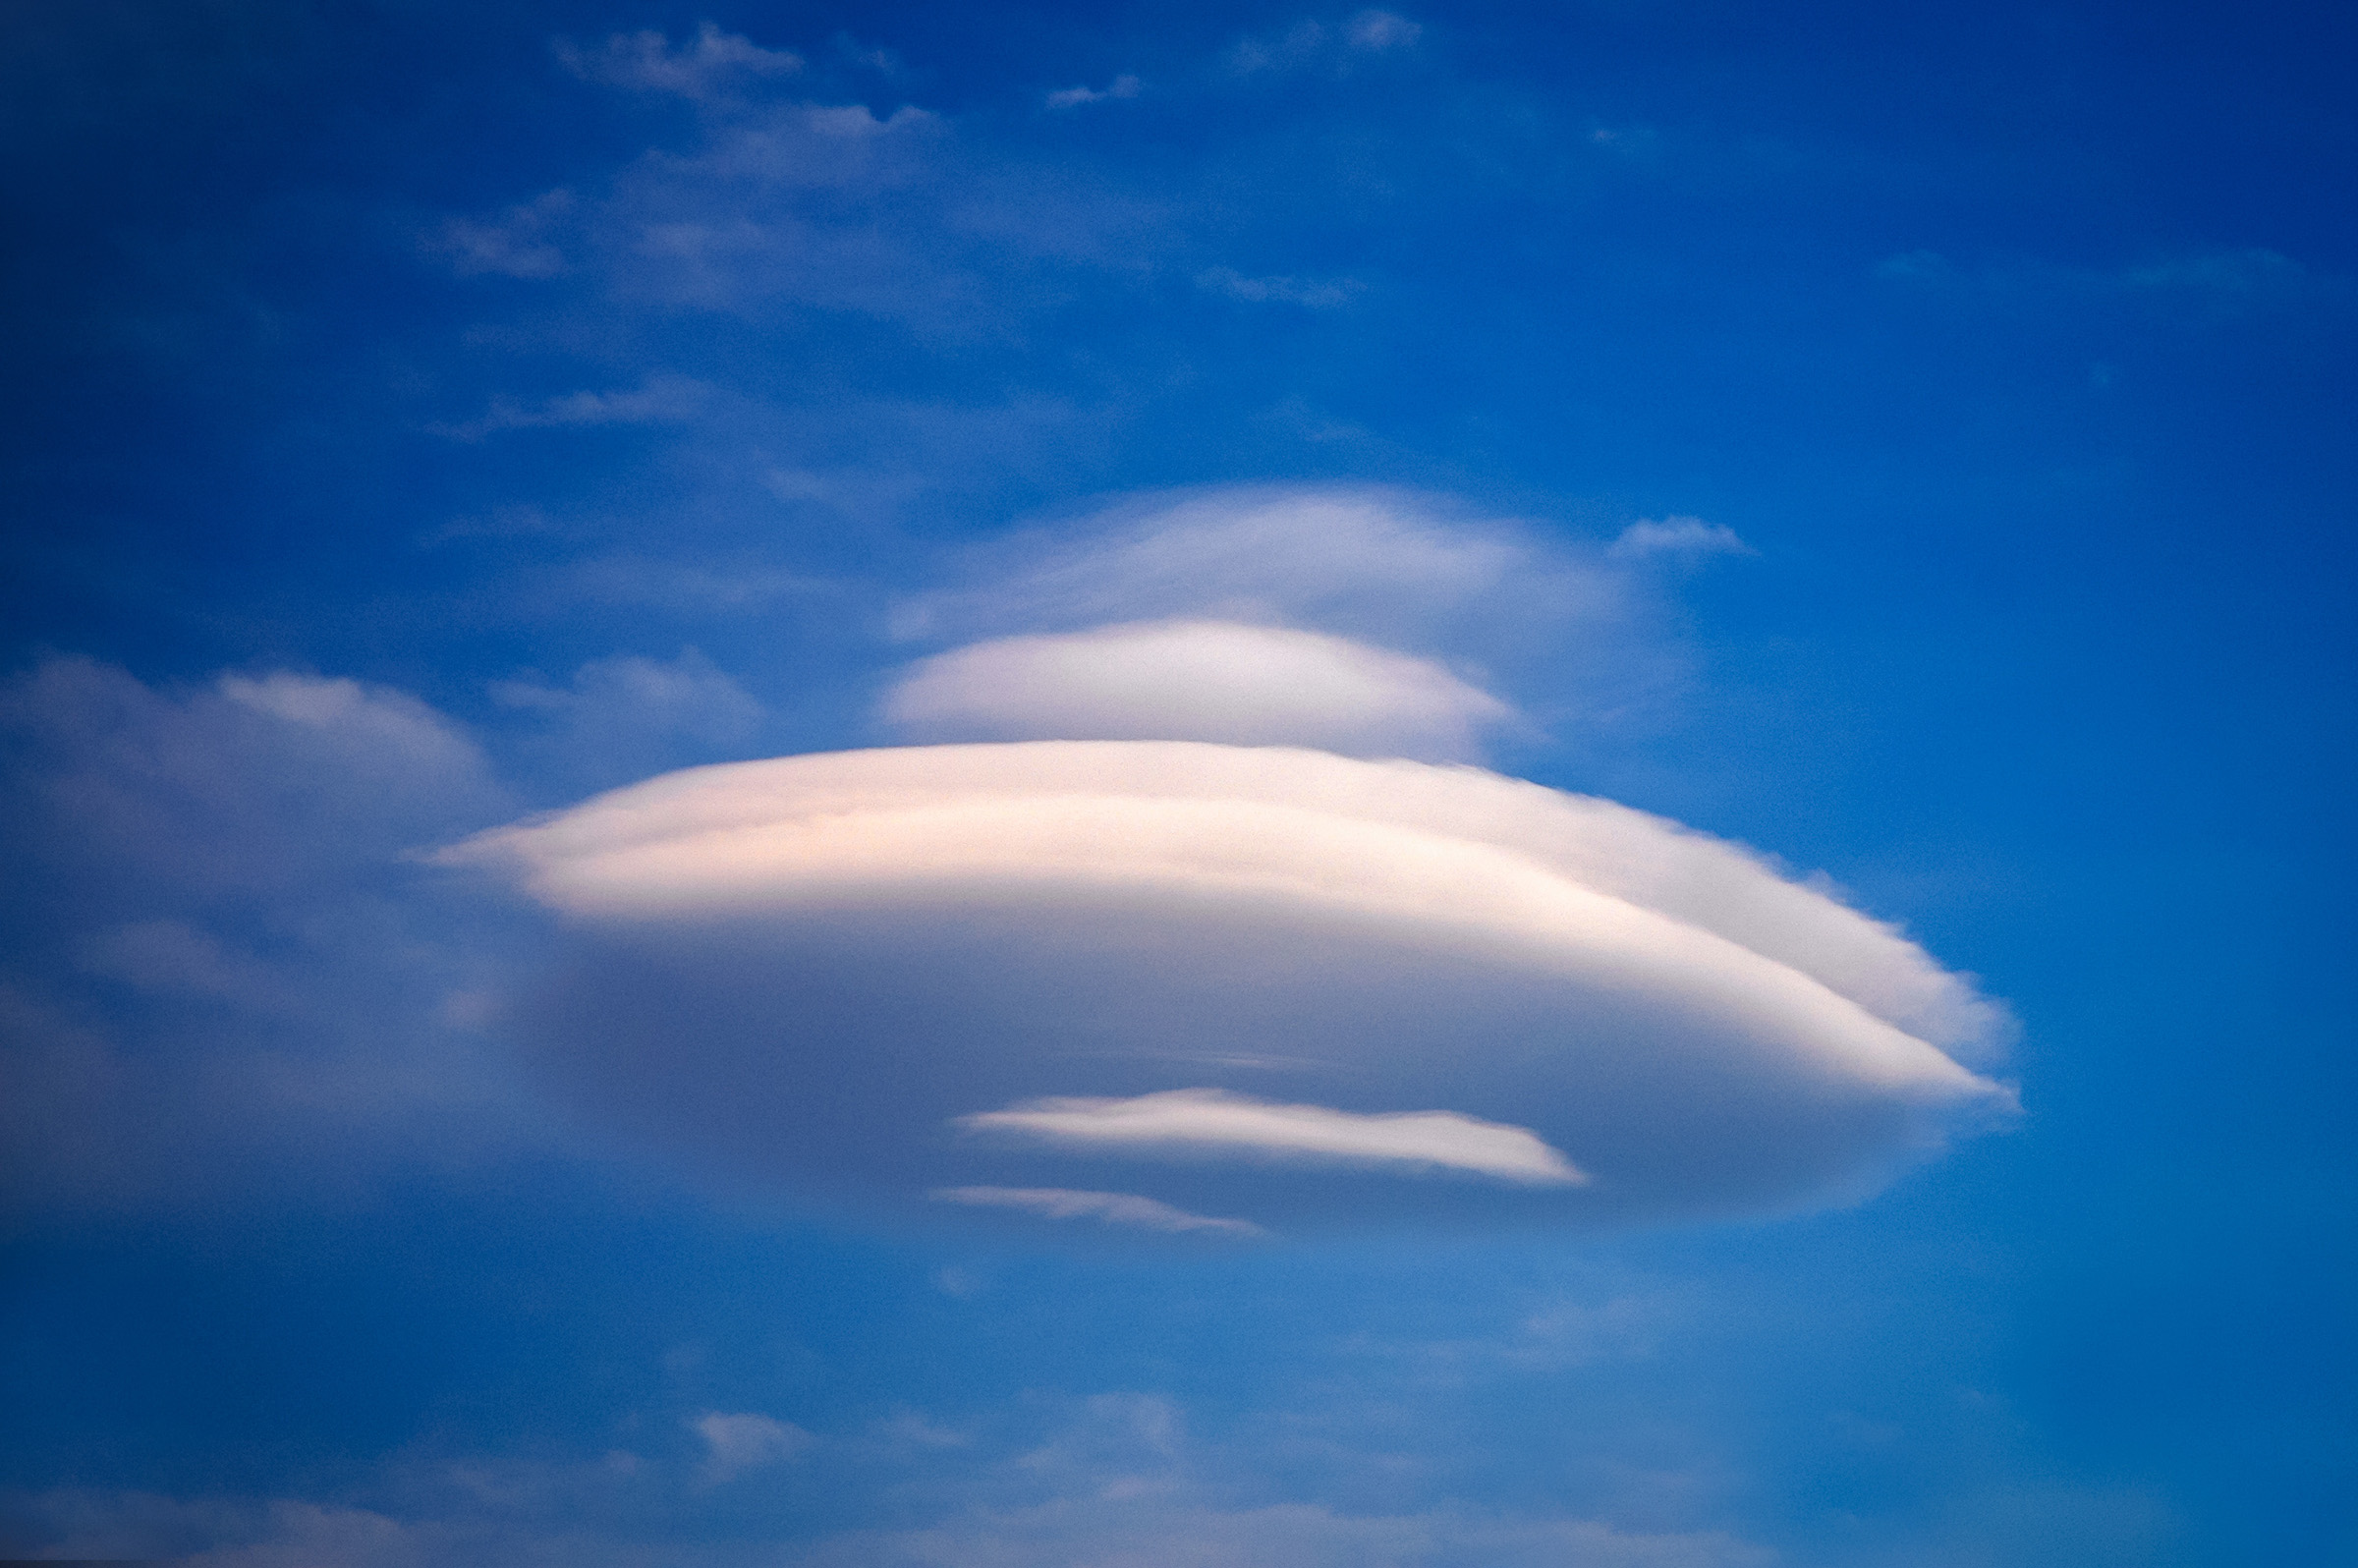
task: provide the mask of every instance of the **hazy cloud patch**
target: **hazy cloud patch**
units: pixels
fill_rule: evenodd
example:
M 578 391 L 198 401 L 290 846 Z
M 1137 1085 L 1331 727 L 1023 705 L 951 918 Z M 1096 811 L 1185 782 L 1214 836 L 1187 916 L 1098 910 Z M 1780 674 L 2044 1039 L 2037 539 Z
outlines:
M 818 1440 L 803 1428 L 762 1414 L 710 1411 L 689 1420 L 688 1425 L 703 1441 L 706 1452 L 702 1477 L 707 1484 L 723 1484 L 748 1472 L 795 1460 L 816 1446 Z
M 1125 74 L 1113 78 L 1105 88 L 1097 89 L 1083 85 L 1051 91 L 1044 97 L 1044 106 L 1052 110 L 1070 109 L 1101 101 L 1130 99 L 1138 96 L 1143 88 L 1138 76 Z
M 561 62 L 582 79 L 643 91 L 668 92 L 696 100 L 708 100 L 737 85 L 754 81 L 781 79 L 801 74 L 806 63 L 794 52 L 760 47 L 742 34 L 724 33 L 712 22 L 702 23 L 694 39 L 673 48 L 664 34 L 654 30 L 613 34 L 594 50 L 561 39 L 554 47 Z
M 1228 266 L 1215 266 L 1198 274 L 1195 281 L 1200 289 L 1249 303 L 1291 303 L 1319 310 L 1347 306 L 1365 287 L 1355 279 L 1306 279 L 1289 276 L 1247 276 Z

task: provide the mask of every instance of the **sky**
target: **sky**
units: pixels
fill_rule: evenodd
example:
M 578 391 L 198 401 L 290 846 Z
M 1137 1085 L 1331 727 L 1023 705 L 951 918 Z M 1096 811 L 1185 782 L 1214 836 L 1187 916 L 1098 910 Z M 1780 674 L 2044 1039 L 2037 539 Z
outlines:
M 7 513 L 0 551 L 0 1555 L 312 1568 L 537 1563 L 808 1568 L 2014 1568 L 2356 1562 L 2351 906 L 2358 386 L 2358 28 L 2329 6 L 1461 4 L 1443 8 L 25 0 L 0 20 Z

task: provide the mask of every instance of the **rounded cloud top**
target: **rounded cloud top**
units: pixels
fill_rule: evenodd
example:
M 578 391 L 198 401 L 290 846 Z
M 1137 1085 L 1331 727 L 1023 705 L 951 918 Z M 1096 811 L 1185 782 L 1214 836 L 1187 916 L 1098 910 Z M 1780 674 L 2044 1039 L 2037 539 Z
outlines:
M 518 1017 L 536 1061 L 575 1093 L 652 1137 L 738 1172 L 870 1202 L 922 1201 L 927 1193 L 1085 1191 L 1104 1199 L 1056 1215 L 1180 1212 L 1281 1231 L 1338 1221 L 1583 1222 L 1795 1206 L 1863 1193 L 1951 1132 L 2009 1109 L 2009 1092 L 1972 1070 L 2001 1043 L 2006 1015 L 1898 933 L 1731 845 L 1630 809 L 1475 770 L 1293 750 L 1154 741 L 925 747 L 779 758 L 673 773 L 472 841 L 453 856 L 501 866 L 568 923 L 572 966 Z

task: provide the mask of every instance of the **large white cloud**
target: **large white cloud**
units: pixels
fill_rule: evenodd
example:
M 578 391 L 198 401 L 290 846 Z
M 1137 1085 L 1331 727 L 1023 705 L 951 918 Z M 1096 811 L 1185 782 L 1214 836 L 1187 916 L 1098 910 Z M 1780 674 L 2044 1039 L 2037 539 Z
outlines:
M 898 682 L 886 699 L 883 716 L 905 734 L 927 739 L 1187 739 L 1252 744 L 1294 743 L 1351 754 L 1463 760 L 1478 755 L 1481 733 L 1513 717 L 1507 704 L 1431 661 L 1302 629 L 1184 619 L 1115 625 L 1078 633 L 994 639 L 924 660 Z
M 951 1188 L 1116 1191 L 1283 1229 L 1347 1218 L 1587 1220 L 1789 1206 L 1861 1193 L 1951 1132 L 2007 1111 L 2010 1093 L 1961 1063 L 2001 1043 L 2005 1015 L 1897 933 L 1730 845 L 1625 808 L 1464 768 L 1187 742 L 1082 742 L 916 748 L 783 758 L 674 773 L 470 842 L 454 858 L 500 867 L 567 922 L 573 960 L 512 1022 L 544 1073 L 611 1117 L 733 1171 L 876 1203 Z M 1384 1159 L 1375 1129 L 1422 1148 Z

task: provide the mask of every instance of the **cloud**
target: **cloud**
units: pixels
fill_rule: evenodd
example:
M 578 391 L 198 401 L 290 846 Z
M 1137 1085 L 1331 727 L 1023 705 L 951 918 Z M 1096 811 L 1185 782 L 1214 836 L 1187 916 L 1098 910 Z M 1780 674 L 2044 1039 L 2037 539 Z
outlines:
M 2255 248 L 2171 257 L 2127 270 L 2126 281 L 2133 286 L 2157 289 L 2193 289 L 2245 297 L 2290 294 L 2308 283 L 2309 273 L 2298 261 L 2274 251 Z
M 560 61 L 581 78 L 638 90 L 667 92 L 700 101 L 710 100 L 751 80 L 783 78 L 800 74 L 806 62 L 793 52 L 761 48 L 743 35 L 723 32 L 711 22 L 704 22 L 694 40 L 673 50 L 662 32 L 652 30 L 612 34 L 599 49 L 588 50 L 562 39 L 555 46 Z
M 440 904 L 424 884 L 444 881 L 408 854 L 516 811 L 468 734 L 413 697 L 372 685 L 279 671 L 162 692 L 95 661 L 59 658 L 0 685 L 0 726 L 13 765 L 0 779 L 0 856 L 11 870 L 10 948 L 0 971 L 0 1188 L 10 1208 L 180 1206 L 261 1193 L 328 1196 L 395 1163 L 456 1159 L 514 1133 L 498 1072 L 444 1002 L 480 983 L 500 944 L 486 933 L 480 904 Z
M 1050 1097 L 957 1119 L 971 1132 L 1003 1134 L 1092 1151 L 1186 1154 L 1243 1153 L 1281 1160 L 1465 1172 L 1525 1184 L 1583 1185 L 1588 1178 L 1527 1129 L 1486 1122 L 1445 1110 L 1363 1115 L 1318 1105 L 1276 1104 L 1218 1090 L 1172 1090 L 1129 1098 Z
M 1478 756 L 1480 734 L 1514 719 L 1510 706 L 1432 662 L 1313 632 L 1209 621 L 1174 620 L 1103 627 L 1080 633 L 996 639 L 934 656 L 917 664 L 888 691 L 881 716 L 900 733 L 926 739 L 1193 739 L 1250 744 L 1300 743 L 1352 755 L 1392 755 L 1456 760 Z
M 1160 1202 L 1130 1194 L 1048 1188 L 1022 1189 L 981 1186 L 936 1189 L 926 1196 L 936 1201 L 975 1206 L 1011 1208 L 1051 1219 L 1095 1218 L 1108 1224 L 1131 1226 L 1167 1233 L 1215 1232 L 1253 1236 L 1266 1234 L 1262 1228 L 1247 1221 L 1195 1214 Z
M 817 1438 L 798 1426 L 757 1413 L 724 1413 L 712 1410 L 693 1419 L 687 1424 L 706 1444 L 704 1478 L 709 1484 L 723 1484 L 746 1472 L 794 1460 L 817 1445 Z
M 1157 1167 L 1147 1197 L 1291 1229 L 1330 1221 L 1579 1224 L 1659 1215 L 1784 1208 L 1861 1195 L 1951 1135 L 2005 1117 L 2012 1095 L 1956 1059 L 1987 1061 L 2004 1039 L 2006 1015 L 1900 935 L 1734 846 L 1625 808 L 1464 768 L 1189 743 L 1079 742 L 921 748 L 783 758 L 674 773 L 470 842 L 447 858 L 495 868 L 564 920 L 569 958 L 518 1016 L 519 1040 L 548 1082 L 618 1128 L 740 1176 L 894 1207 L 945 1187 L 1132 1189 L 1142 1148 L 1189 1144 L 1201 1157 Z M 1404 1160 L 1555 1179 L 1511 1183 L 1421 1179 Z M 1392 1157 L 1336 1164 L 1249 1157 L 1312 1148 Z M 984 1140 L 976 1127 L 1041 1136 Z
M 1137 76 L 1126 74 L 1115 77 L 1104 89 L 1094 89 L 1084 85 L 1052 91 L 1045 96 L 1044 105 L 1051 110 L 1072 108 L 1111 99 L 1118 100 L 1136 98 L 1142 90 L 1142 82 Z
M 1615 559 L 1636 560 L 1662 557 L 1695 557 L 1718 554 L 1749 555 L 1757 553 L 1727 527 L 1685 516 L 1674 516 L 1661 520 L 1640 520 L 1623 530 L 1606 552 Z
M 474 441 L 499 430 L 636 424 L 683 423 L 696 419 L 709 403 L 711 387 L 682 375 L 652 374 L 639 388 L 602 392 L 584 390 L 545 400 L 531 408 L 506 398 L 494 399 L 488 412 L 479 420 L 434 426 L 436 433 Z
M 82 938 L 77 948 L 82 969 L 147 992 L 204 997 L 273 1011 L 287 1005 L 287 985 L 275 970 L 251 956 L 232 950 L 213 934 L 180 920 L 143 920 L 130 922 Z
M 428 253 L 444 255 L 460 276 L 499 275 L 535 280 L 555 277 L 567 270 L 567 260 L 553 234 L 571 217 L 576 203 L 572 192 L 556 188 L 530 201 L 510 206 L 498 219 L 487 222 L 456 217 L 445 219 L 438 233 L 423 245 Z
M 1352 49 L 1378 52 L 1412 46 L 1421 36 L 1424 29 L 1421 25 L 1388 11 L 1371 9 L 1357 13 L 1345 27 L 1345 37 Z
M 488 694 L 501 706 L 536 718 L 539 732 L 519 742 L 518 749 L 541 770 L 579 786 L 608 783 L 745 743 L 765 717 L 763 705 L 697 648 L 689 647 L 667 662 L 627 654 L 589 661 L 562 687 L 532 675 L 489 683 Z
M 623 1453 L 557 1466 L 482 1456 L 429 1475 L 388 1466 L 365 1491 L 370 1507 L 303 1497 L 184 1499 L 151 1493 L 64 1488 L 5 1498 L 15 1536 L 53 1557 L 161 1555 L 207 1568 L 503 1568 L 518 1563 L 638 1568 L 654 1561 L 691 1568 L 735 1568 L 752 1560 L 791 1568 L 1005 1568 L 1011 1564 L 1102 1564 L 1141 1568 L 1770 1568 L 1776 1552 L 1714 1529 L 1642 1529 L 1552 1512 L 1479 1511 L 1430 1493 L 1425 1478 L 1401 1474 L 1396 1455 L 1345 1447 L 1361 1484 L 1330 1487 L 1363 1500 L 1359 1508 L 1286 1495 L 1303 1489 L 1301 1454 L 1264 1443 L 1192 1439 L 1184 1409 L 1157 1395 L 1117 1392 L 1073 1399 L 1035 1396 L 1025 1403 L 1055 1412 L 1049 1429 L 981 1451 L 922 1422 L 882 1432 L 896 1450 L 888 1481 L 856 1469 L 815 1470 L 854 1446 L 789 1436 L 781 1453 L 762 1426 L 743 1428 L 758 1457 L 737 1476 L 791 1462 L 825 1488 L 823 1509 L 808 1491 L 750 1487 L 716 1498 L 714 1471 Z M 715 1412 L 689 1424 L 756 1422 L 801 1433 L 786 1423 Z M 1364 1483 L 1371 1466 L 1390 1470 L 1376 1496 Z M 891 1522 L 847 1530 L 846 1516 Z
M 1199 288 L 1249 303 L 1282 302 L 1301 305 L 1314 308 L 1334 308 L 1348 304 L 1365 287 L 1353 279 L 1326 280 L 1301 279 L 1288 276 L 1248 277 L 1228 266 L 1216 266 L 1199 273 L 1195 280 Z
M 1355 57 L 1378 56 L 1408 50 L 1423 36 L 1422 25 L 1385 9 L 1367 9 L 1336 26 L 1306 19 L 1277 35 L 1242 39 L 1227 52 L 1228 69 L 1241 76 L 1294 70 L 1320 63 L 1337 74 L 1347 71 Z
M 1606 613 L 1618 604 L 1619 588 L 1609 572 L 1509 521 L 1465 518 L 1428 496 L 1374 488 L 1234 486 L 1129 501 L 1058 530 L 1019 535 L 975 553 L 965 565 L 974 585 L 911 596 L 897 610 L 894 630 L 905 638 L 1074 629 L 1113 622 L 1179 617 L 1302 626 L 1396 646 L 1489 624 Z

